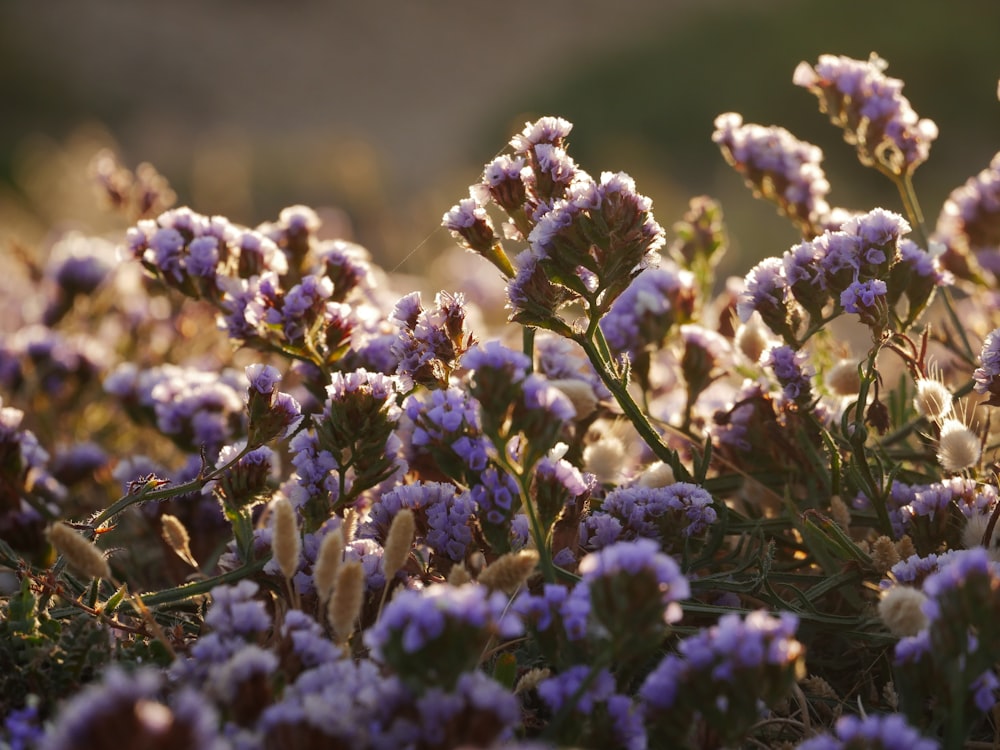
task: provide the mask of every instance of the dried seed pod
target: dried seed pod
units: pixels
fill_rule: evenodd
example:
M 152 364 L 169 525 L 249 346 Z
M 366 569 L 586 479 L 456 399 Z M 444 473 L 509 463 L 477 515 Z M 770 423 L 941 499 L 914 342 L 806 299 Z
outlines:
M 515 591 L 523 584 L 536 568 L 539 558 L 537 551 L 531 550 L 523 550 L 505 554 L 498 558 L 481 572 L 478 578 L 478 582 L 492 589 L 500 590 L 509 595 Z
M 350 561 L 340 566 L 327 612 L 329 622 L 338 643 L 346 643 L 353 631 L 363 605 L 365 589 L 365 574 L 362 564 L 357 561 Z
M 286 498 L 280 497 L 272 503 L 273 523 L 272 552 L 282 574 L 287 579 L 291 579 L 297 571 L 299 563 L 301 550 L 301 540 L 294 508 Z

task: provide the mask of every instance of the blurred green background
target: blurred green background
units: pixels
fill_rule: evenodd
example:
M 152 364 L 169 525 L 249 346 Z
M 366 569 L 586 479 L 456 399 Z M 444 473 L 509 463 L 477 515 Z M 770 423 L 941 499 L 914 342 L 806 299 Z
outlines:
M 367 246 L 385 266 L 421 274 L 453 243 L 438 221 L 526 119 L 557 113 L 576 123 L 569 152 L 586 171 L 626 170 L 653 199 L 657 219 L 667 227 L 681 216 L 689 196 L 705 193 L 722 200 L 734 246 L 722 271 L 742 275 L 757 258 L 783 252 L 797 237 L 769 206 L 753 200 L 710 140 L 716 114 L 737 110 L 749 122 L 781 125 L 824 149 L 833 205 L 863 210 L 878 205 L 901 210 L 894 188 L 876 173 L 864 169 L 807 92 L 790 84 L 795 64 L 827 52 L 863 58 L 874 50 L 889 62 L 888 74 L 904 79 L 914 110 L 938 123 L 941 135 L 914 180 L 931 225 L 949 191 L 985 166 L 1000 147 L 1000 2 L 996 0 L 923 0 L 918 2 L 677 0 L 460 3 L 453 0 L 370 3 L 244 0 L 176 0 L 170 3 L 53 0 L 41 4 L 0 0 L 0 239 L 44 245 L 53 230 L 79 225 L 91 231 L 110 231 L 115 225 L 99 215 L 85 179 L 87 160 L 101 146 L 113 146 L 127 165 L 149 160 L 170 180 L 183 204 L 252 225 L 274 217 L 283 205 L 302 203 L 328 208 L 340 230 Z

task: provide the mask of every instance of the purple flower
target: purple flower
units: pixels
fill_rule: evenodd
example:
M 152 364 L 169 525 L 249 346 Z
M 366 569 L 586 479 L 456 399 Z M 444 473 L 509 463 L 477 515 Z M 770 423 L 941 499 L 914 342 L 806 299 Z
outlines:
M 432 687 L 416 700 L 416 705 L 423 739 L 428 747 L 458 746 L 467 747 L 482 747 L 493 746 L 495 741 L 512 738 L 514 729 L 520 722 L 520 709 L 517 698 L 509 691 L 481 671 L 470 671 L 460 676 L 453 690 L 446 692 L 438 687 Z
M 988 167 L 951 192 L 944 204 L 937 220 L 934 238 L 946 246 L 948 256 L 958 266 L 962 265 L 965 257 L 972 256 L 977 263 L 995 276 L 1000 272 L 1000 260 L 996 251 L 1000 243 L 1000 220 L 1000 151 L 993 158 Z
M 784 128 L 743 123 L 742 117 L 734 112 L 717 116 L 712 140 L 720 146 L 727 161 L 745 178 L 747 186 L 758 196 L 776 203 L 780 211 L 808 234 L 819 234 L 818 228 L 831 210 L 825 199 L 830 187 L 821 165 L 823 154 L 820 148 L 796 138 Z
M 483 586 L 468 584 L 458 587 L 445 584 L 432 584 L 421 590 L 401 589 L 384 608 L 380 620 L 365 632 L 365 643 L 371 650 L 373 657 L 393 668 L 403 680 L 424 687 L 439 685 L 447 688 L 455 684 L 461 674 L 475 668 L 481 657 L 482 649 L 495 637 L 502 639 L 517 637 L 523 631 L 520 617 L 508 610 L 506 597 L 498 592 L 491 593 Z
M 492 198 L 496 203 L 509 213 L 521 209 L 527 197 L 527 193 L 524 179 L 525 161 L 524 157 L 512 157 L 508 155 L 501 155 L 485 166 L 483 177 L 483 182 L 487 187 Z
M 744 290 L 740 294 L 737 303 L 737 313 L 742 322 L 747 322 L 756 310 L 766 324 L 777 333 L 791 332 L 788 283 L 783 262 L 780 258 L 771 257 L 763 260 L 750 270 L 746 277 Z
M 931 142 L 937 138 L 938 130 L 933 121 L 918 118 L 906 97 L 902 95 L 902 81 L 884 76 L 887 63 L 874 55 L 866 61 L 852 59 L 844 56 L 821 55 L 815 67 L 803 62 L 794 70 L 793 83 L 808 89 L 819 98 L 821 109 L 828 114 L 832 122 L 845 130 L 845 140 L 855 145 L 861 162 L 867 166 L 877 165 L 897 175 L 909 174 L 928 158 Z
M 165 705 L 157 699 L 162 681 L 159 673 L 150 668 L 141 668 L 129 674 L 114 665 L 104 673 L 99 681 L 84 688 L 63 706 L 55 723 L 40 742 L 40 746 L 48 750 L 58 750 L 85 747 L 95 750 L 112 750 L 121 745 L 121 738 L 126 737 L 138 746 L 151 747 L 183 746 L 197 750 L 206 750 L 216 747 L 217 716 L 204 700 L 195 700 L 190 692 L 181 692 Z
M 522 132 L 511 139 L 510 144 L 518 153 L 525 153 L 538 144 L 544 143 L 561 146 L 572 129 L 572 123 L 560 117 L 545 116 L 533 123 L 526 123 Z
M 443 390 L 432 390 L 422 399 L 414 395 L 407 398 L 402 408 L 414 426 L 410 441 L 410 456 L 414 459 L 421 456 L 431 456 L 437 465 L 449 475 L 459 479 L 464 472 L 481 472 L 487 467 L 489 442 L 482 433 L 479 423 L 479 403 L 461 388 L 450 387 Z
M 615 692 L 615 680 L 609 670 L 602 669 L 592 676 L 592 668 L 585 665 L 578 665 L 545 680 L 540 683 L 537 688 L 539 696 L 548 706 L 553 713 L 558 712 L 570 703 L 576 713 L 591 714 L 594 710 L 595 704 L 606 702 Z M 584 685 L 586 679 L 588 684 Z
M 359 528 L 359 536 L 373 538 L 384 544 L 392 520 L 399 511 L 405 508 L 413 510 L 419 519 L 418 528 L 426 528 L 426 533 L 421 539 L 437 553 L 457 562 L 464 560 L 474 543 L 471 525 L 475 515 L 475 505 L 468 492 L 459 493 L 454 485 L 434 482 L 420 482 L 400 486 L 382 495 L 372 508 L 370 519 Z
M 771 369 L 782 387 L 784 398 L 801 406 L 809 404 L 813 398 L 811 384 L 812 368 L 806 364 L 807 357 L 805 352 L 799 351 L 785 345 L 780 345 L 767 350 L 761 358 L 761 364 Z
M 442 225 L 450 231 L 452 235 L 470 249 L 483 255 L 491 253 L 497 240 L 493 224 L 483 205 L 471 190 L 470 197 L 462 200 L 442 216 Z
M 249 580 L 244 580 L 232 586 L 217 586 L 212 591 L 212 603 L 205 616 L 205 622 L 214 632 L 228 636 L 234 635 L 243 637 L 259 633 L 263 633 L 270 629 L 272 622 L 267 613 L 263 602 L 254 598 L 260 588 L 257 584 Z
M 3 736 L 10 750 L 28 750 L 37 746 L 44 734 L 40 721 L 37 702 L 30 702 L 22 708 L 11 710 L 3 721 Z
M 711 495 L 700 486 L 682 482 L 660 488 L 632 487 L 614 489 L 604 498 L 599 511 L 592 514 L 591 518 L 609 517 L 617 521 L 621 540 L 628 540 L 640 537 L 656 540 L 668 551 L 683 543 L 684 539 L 703 533 L 717 518 Z M 595 533 L 590 540 L 594 547 L 599 549 L 608 545 L 600 543 L 600 533 Z M 588 521 L 588 527 L 600 532 L 606 524 Z M 619 540 L 613 531 L 603 531 L 609 542 Z
M 975 384 L 974 388 L 977 393 L 989 394 L 989 398 L 986 403 L 992 405 L 1000 405 L 1000 327 L 990 332 L 986 337 L 982 345 L 980 356 L 980 366 L 972 373 Z
M 393 319 L 402 327 L 392 350 L 398 360 L 397 371 L 405 389 L 410 390 L 415 383 L 433 388 L 443 388 L 448 386 L 451 373 L 458 365 L 458 360 L 476 341 L 466 326 L 466 311 L 464 295 L 442 292 L 435 296 L 434 308 L 425 309 L 420 305 L 419 296 L 409 295 L 400 301 L 393 313 Z
M 849 285 L 840 295 L 840 303 L 846 312 L 858 314 L 861 320 L 869 325 L 880 324 L 886 318 L 886 300 L 887 286 L 885 282 L 879 279 L 871 279 L 863 282 L 856 281 Z
M 877 748 L 881 750 L 936 750 L 939 746 L 936 741 L 923 737 L 917 730 L 910 726 L 902 714 L 889 714 L 883 715 L 873 714 L 863 718 L 852 715 L 842 716 L 837 722 L 832 734 L 826 733 L 810 738 L 798 746 L 799 750 L 845 750 L 856 747 Z
M 695 279 L 690 272 L 669 267 L 646 269 L 639 274 L 615 302 L 601 322 L 601 328 L 613 350 L 620 353 L 627 352 L 634 359 L 641 352 L 648 348 L 656 348 L 662 343 L 674 326 L 688 322 L 693 312 Z

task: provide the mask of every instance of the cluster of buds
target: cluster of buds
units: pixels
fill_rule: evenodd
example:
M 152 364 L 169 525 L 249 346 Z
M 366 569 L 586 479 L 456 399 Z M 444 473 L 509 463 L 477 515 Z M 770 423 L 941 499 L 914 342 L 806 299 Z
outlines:
M 826 113 L 834 124 L 843 129 L 845 140 L 856 147 L 860 162 L 896 177 L 908 176 L 928 158 L 931 144 L 939 133 L 934 121 L 919 118 L 902 92 L 903 81 L 885 76 L 886 62 L 874 54 L 866 61 L 831 55 L 821 55 L 815 67 L 803 61 L 794 72 L 793 83 L 807 89 L 818 97 L 821 110 Z
M 510 141 L 516 154 L 500 156 L 485 167 L 483 181 L 470 189 L 470 196 L 444 215 L 443 224 L 467 247 L 492 261 L 508 279 L 508 297 L 513 320 L 570 335 L 570 329 L 557 313 L 568 302 L 584 302 L 592 316 L 601 317 L 637 274 L 659 260 L 658 249 L 664 244 L 663 231 L 652 217 L 650 200 L 636 192 L 633 180 L 623 173 L 602 173 L 599 182 L 580 169 L 566 153 L 566 138 L 573 126 L 562 118 L 546 117 L 528 125 Z M 528 241 L 529 249 L 517 257 L 516 266 L 509 259 L 485 207 L 491 202 L 508 215 L 505 233 L 510 237 Z

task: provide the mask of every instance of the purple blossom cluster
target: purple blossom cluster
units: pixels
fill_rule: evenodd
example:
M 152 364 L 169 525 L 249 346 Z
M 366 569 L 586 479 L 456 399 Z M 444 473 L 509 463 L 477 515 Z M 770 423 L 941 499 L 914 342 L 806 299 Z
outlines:
M 910 229 L 908 222 L 898 215 L 882 208 L 847 220 L 838 231 L 827 230 L 814 239 L 793 247 L 783 258 L 766 258 L 749 272 L 737 306 L 739 317 L 745 323 L 756 310 L 773 331 L 794 344 L 804 309 L 814 322 L 832 301 L 835 309 L 858 314 L 863 322 L 874 328 L 884 328 L 890 323 L 897 303 L 905 294 L 908 304 L 904 328 L 914 321 L 927 306 L 936 287 L 951 284 L 951 275 L 940 268 L 939 260 L 903 237 Z
M 780 212 L 802 229 L 805 235 L 814 236 L 821 233 L 823 224 L 831 209 L 825 199 L 830 187 L 821 164 L 823 157 L 821 148 L 797 139 L 784 128 L 744 123 L 741 115 L 731 112 L 717 116 L 712 140 L 720 146 L 726 159 L 744 178 L 756 195 L 776 203 Z
M 942 208 L 937 220 L 934 238 L 946 246 L 946 262 L 949 266 L 973 263 L 997 277 L 1000 272 L 997 250 L 1000 245 L 1000 152 L 993 157 L 988 167 L 959 187 L 952 191 Z
M 99 340 L 83 334 L 67 335 L 43 325 L 28 325 L 11 334 L 0 334 L 0 386 L 11 395 L 39 392 L 56 404 L 67 405 L 80 395 L 89 384 L 99 381 L 110 365 L 110 354 Z
M 452 688 L 462 674 L 475 668 L 487 643 L 494 637 L 503 640 L 518 637 L 524 631 L 520 618 L 508 608 L 508 600 L 504 595 L 477 584 L 458 586 L 432 584 L 421 590 L 401 589 L 386 606 L 379 621 L 365 633 L 365 642 L 374 659 L 394 669 L 403 681 L 418 688 L 436 686 Z
M 418 465 L 423 461 L 429 461 L 453 477 L 474 476 L 487 468 L 489 442 L 482 433 L 479 420 L 480 406 L 474 398 L 459 387 L 430 390 L 423 398 L 415 394 L 408 397 L 403 404 L 403 410 L 413 427 L 407 446 L 410 465 Z
M 663 747 L 683 744 L 692 726 L 692 718 L 700 713 L 713 729 L 731 740 L 736 740 L 758 719 L 760 708 L 758 701 L 770 703 L 782 698 L 790 689 L 803 667 L 803 645 L 794 638 L 798 624 L 796 616 L 786 613 L 776 617 L 759 610 L 742 618 L 736 614 L 723 615 L 717 624 L 681 641 L 676 654 L 668 654 L 642 683 L 639 694 L 651 741 Z
M 794 83 L 809 90 L 818 97 L 821 110 L 827 113 L 833 123 L 844 130 L 844 140 L 854 145 L 863 164 L 876 167 L 898 176 L 910 174 L 928 158 L 931 144 L 938 136 L 938 129 L 931 120 L 919 118 L 902 92 L 903 81 L 884 75 L 887 63 L 873 54 L 867 61 L 832 55 L 821 55 L 815 67 L 803 61 L 796 69 L 793 78 Z
M 601 322 L 601 328 L 612 350 L 618 353 L 627 353 L 634 362 L 642 351 L 658 347 L 676 327 L 689 321 L 692 315 L 695 297 L 693 276 L 690 272 L 665 265 L 661 267 L 648 269 L 639 274 L 632 283 L 617 299 Z
M 397 372 L 406 391 L 418 384 L 433 388 L 446 388 L 460 358 L 476 342 L 466 324 L 467 315 L 464 294 L 437 293 L 433 308 L 425 309 L 421 304 L 419 291 L 402 297 L 393 311 L 392 320 L 399 325 L 399 335 L 391 349 L 398 361 Z
M 760 364 L 770 369 L 781 386 L 783 398 L 804 408 L 809 405 L 813 398 L 811 380 L 813 374 L 812 369 L 807 363 L 807 356 L 805 352 L 786 345 L 779 345 L 768 349 L 761 357 Z
M 862 718 L 854 715 L 843 716 L 838 720 L 832 733 L 824 733 L 809 739 L 797 746 L 800 750 L 845 750 L 856 747 L 864 747 L 873 750 L 936 750 L 940 747 L 937 742 L 923 736 L 899 714 L 873 714 Z
M 1000 329 L 993 329 L 986 337 L 983 342 L 979 358 L 980 366 L 973 372 L 973 378 L 975 382 L 974 389 L 977 393 L 988 395 L 987 404 L 992 405 L 1000 405 Z
M 668 553 L 684 546 L 686 540 L 704 533 L 717 519 L 711 495 L 701 487 L 690 483 L 679 482 L 665 487 L 651 488 L 638 486 L 617 488 L 606 495 L 599 508 L 590 514 L 580 530 L 581 547 L 600 549 L 613 542 L 644 538 L 656 540 Z
M 432 482 L 420 482 L 412 484 L 402 485 L 382 494 L 372 506 L 369 519 L 358 530 L 359 537 L 372 538 L 384 545 L 393 519 L 400 510 L 407 509 L 413 510 L 417 519 L 417 543 L 426 545 L 437 554 L 456 562 L 462 562 L 474 549 L 473 525 L 476 514 L 476 506 L 469 492 L 459 492 L 453 484 Z
M 151 423 L 186 451 L 197 453 L 203 448 L 213 459 L 224 444 L 232 442 L 245 431 L 244 389 L 246 381 L 238 371 L 225 369 L 221 373 L 169 365 L 142 370 L 132 363 L 123 363 L 113 370 L 104 380 L 104 390 L 119 399 L 132 417 L 143 423 Z

